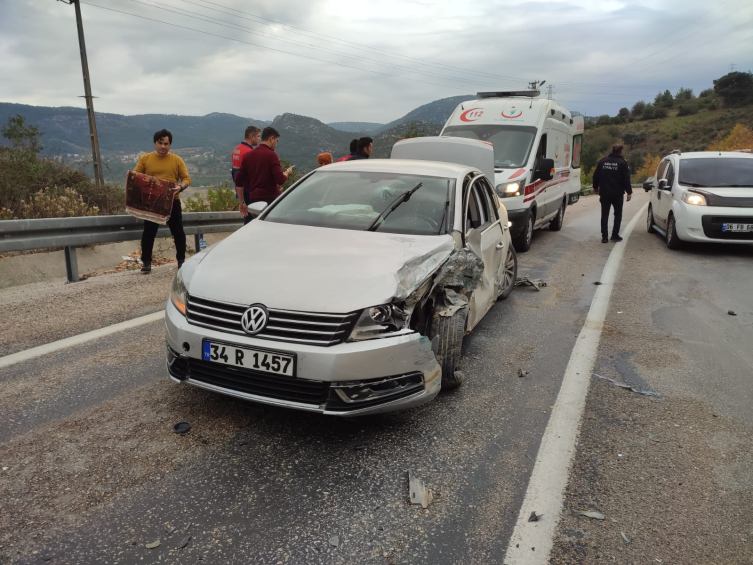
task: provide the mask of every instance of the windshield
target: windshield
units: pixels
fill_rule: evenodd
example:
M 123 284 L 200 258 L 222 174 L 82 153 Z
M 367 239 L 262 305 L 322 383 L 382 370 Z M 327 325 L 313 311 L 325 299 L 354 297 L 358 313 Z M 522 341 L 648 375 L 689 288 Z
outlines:
M 698 158 L 694 159 L 681 159 L 679 170 L 679 183 L 687 186 L 706 187 L 721 187 L 740 186 L 753 187 L 753 158 Z
M 333 172 L 317 171 L 286 194 L 264 217 L 265 221 L 332 228 L 382 232 L 419 235 L 437 235 L 444 233 L 445 215 L 451 191 L 454 186 L 454 179 L 418 176 L 380 172 Z M 405 194 L 416 188 L 407 200 L 401 201 Z
M 536 133 L 536 129 L 532 127 L 488 125 L 469 124 L 467 125 L 449 126 L 443 131 L 442 135 L 487 141 L 493 145 L 496 168 L 518 168 L 526 165 Z

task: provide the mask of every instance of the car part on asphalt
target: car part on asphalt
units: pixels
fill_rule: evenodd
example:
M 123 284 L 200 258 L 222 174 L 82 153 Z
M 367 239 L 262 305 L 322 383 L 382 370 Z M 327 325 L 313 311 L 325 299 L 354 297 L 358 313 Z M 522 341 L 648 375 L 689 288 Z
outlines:
M 517 372 L 518 377 L 521 378 L 526 377 L 530 372 L 521 368 L 519 368 Z
M 540 291 L 541 288 L 547 286 L 547 283 L 541 279 L 531 279 L 528 277 L 523 276 L 517 278 L 515 284 L 517 286 L 529 286 L 533 287 L 536 291 Z
M 728 315 L 735 316 L 737 316 L 736 312 L 735 312 L 732 310 L 728 310 Z
M 528 518 L 528 522 L 537 522 L 544 515 L 542 514 L 538 514 L 537 515 L 535 511 L 532 511 L 530 517 Z
M 178 549 L 182 549 L 183 548 L 189 543 L 193 536 L 189 535 L 185 537 L 184 537 L 178 546 Z
M 605 516 L 599 512 L 591 511 L 574 511 L 573 514 L 577 516 L 583 516 L 599 520 L 604 520 Z
M 333 536 L 329 538 L 328 542 L 331 546 L 335 547 L 338 547 L 340 543 L 339 536 Z
M 152 542 L 145 544 L 145 548 L 150 549 L 154 549 L 160 546 L 162 540 L 158 539 L 153 542 Z
M 631 538 L 627 536 L 624 532 L 621 532 L 621 535 L 625 542 L 627 543 L 631 543 Z
M 628 384 L 603 376 L 594 373 L 594 377 L 608 381 L 617 386 L 624 389 L 629 390 L 635 393 L 647 396 L 660 397 L 660 394 L 651 391 L 638 389 Z
M 417 478 L 409 470 L 408 474 L 409 482 L 409 497 L 411 504 L 416 505 L 420 504 L 426 510 L 433 500 L 433 491 L 427 487 L 423 481 Z
M 181 422 L 174 425 L 174 432 L 177 433 L 182 434 L 186 433 L 190 430 L 191 426 L 188 422 Z

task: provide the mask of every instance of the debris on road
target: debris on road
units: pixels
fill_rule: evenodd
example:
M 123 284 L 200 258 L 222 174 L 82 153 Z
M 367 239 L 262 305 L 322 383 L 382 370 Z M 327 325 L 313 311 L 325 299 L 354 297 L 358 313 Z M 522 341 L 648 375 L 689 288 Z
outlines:
M 530 373 L 529 371 L 522 368 L 519 368 L 517 372 L 518 377 L 521 378 L 525 377 Z
M 427 488 L 423 481 L 414 477 L 411 471 L 408 472 L 409 484 L 409 495 L 411 504 L 416 505 L 420 504 L 425 510 L 430 505 L 433 499 L 433 494 L 432 490 Z
M 187 422 L 181 422 L 174 425 L 174 432 L 176 433 L 183 434 L 189 431 L 191 427 L 189 423 Z
M 540 279 L 531 279 L 528 277 L 523 276 L 516 279 L 515 286 L 529 286 L 533 287 L 536 291 L 540 291 L 540 288 L 548 286 L 546 282 Z
M 631 391 L 638 394 L 655 397 L 660 397 L 660 394 L 658 393 L 646 390 L 642 390 L 634 387 L 631 385 L 594 373 L 594 376 L 601 379 L 606 380 L 621 388 Z
M 190 535 L 188 535 L 181 541 L 178 547 L 178 549 L 182 549 L 189 543 L 192 538 L 192 536 Z
M 532 511 L 530 516 L 529 517 L 528 522 L 537 522 L 544 515 L 542 514 L 538 514 L 537 515 L 535 511 Z
M 624 532 L 621 532 L 621 535 L 623 539 L 624 539 L 626 543 L 631 543 L 631 538 L 627 536 Z
M 601 285 L 603 284 L 599 281 L 597 281 L 592 284 L 599 286 L 597 285 Z
M 166 529 L 165 530 L 167 535 L 172 535 L 177 529 L 178 528 L 173 526 L 171 527 L 166 527 Z
M 162 540 L 158 539 L 156 541 L 145 544 L 145 548 L 149 549 L 153 549 L 159 547 L 161 543 L 161 541 Z
M 334 536 L 328 539 L 329 544 L 334 547 L 338 547 L 340 543 L 339 536 Z
M 604 520 L 605 516 L 599 512 L 593 511 L 574 511 L 575 516 L 583 516 L 599 520 Z
M 735 316 L 737 316 L 736 312 L 735 312 L 732 310 L 728 310 L 728 315 Z

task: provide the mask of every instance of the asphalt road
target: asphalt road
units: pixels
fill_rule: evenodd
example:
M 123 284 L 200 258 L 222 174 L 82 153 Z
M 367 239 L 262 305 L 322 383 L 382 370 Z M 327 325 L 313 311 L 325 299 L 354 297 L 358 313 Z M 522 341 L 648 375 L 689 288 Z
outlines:
M 163 325 L 155 323 L 0 370 L 0 563 L 315 563 L 372 564 L 501 563 L 560 382 L 612 244 L 600 243 L 597 200 L 587 197 L 567 211 L 562 232 L 536 231 L 532 251 L 520 255 L 519 274 L 548 281 L 541 293 L 525 287 L 516 289 L 508 300 L 497 304 L 466 340 L 463 369 L 468 379 L 459 391 L 441 394 L 433 403 L 412 411 L 355 420 L 343 420 L 277 409 L 265 409 L 170 382 L 165 375 Z M 101 277 L 73 285 L 43 285 L 0 295 L 0 306 L 12 322 L 2 329 L 5 354 L 157 310 L 167 296 L 173 267 L 163 267 L 147 278 L 133 272 Z M 426 510 L 408 504 L 408 470 L 434 489 L 436 498 Z M 729 410 L 743 410 L 752 389 L 749 379 L 739 378 L 734 392 L 717 392 L 720 403 L 731 402 Z M 656 323 L 687 328 L 692 325 L 670 309 L 656 315 Z M 740 307 L 749 318 L 729 336 L 751 342 L 750 301 Z M 625 224 L 646 199 L 642 193 L 625 207 Z M 739 360 L 721 353 L 712 361 L 733 370 Z M 190 421 L 192 430 L 183 436 L 172 433 L 174 423 Z M 715 284 L 719 302 L 733 291 L 728 284 Z M 712 276 L 724 280 L 726 262 L 716 261 Z M 664 253 L 658 244 L 640 253 Z M 158 539 L 161 545 L 150 550 L 144 546 Z M 529 374 L 518 378 L 519 367 Z

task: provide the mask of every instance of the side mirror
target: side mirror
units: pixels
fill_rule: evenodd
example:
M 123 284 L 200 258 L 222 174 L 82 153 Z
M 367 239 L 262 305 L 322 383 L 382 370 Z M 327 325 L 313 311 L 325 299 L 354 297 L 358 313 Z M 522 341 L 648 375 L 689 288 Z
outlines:
M 654 177 L 650 177 L 644 181 L 643 186 L 644 191 L 649 192 L 652 190 L 654 182 Z
M 254 202 L 256 203 L 249 204 L 247 208 L 249 213 L 255 217 L 260 215 L 268 205 L 268 202 Z
M 660 179 L 659 182 L 658 186 L 659 190 L 663 190 L 668 191 L 666 190 L 671 190 L 671 187 L 667 179 Z
M 555 165 L 553 159 L 544 158 L 541 162 L 540 168 L 534 171 L 534 175 L 533 180 L 542 180 L 547 181 L 552 179 L 554 171 Z

